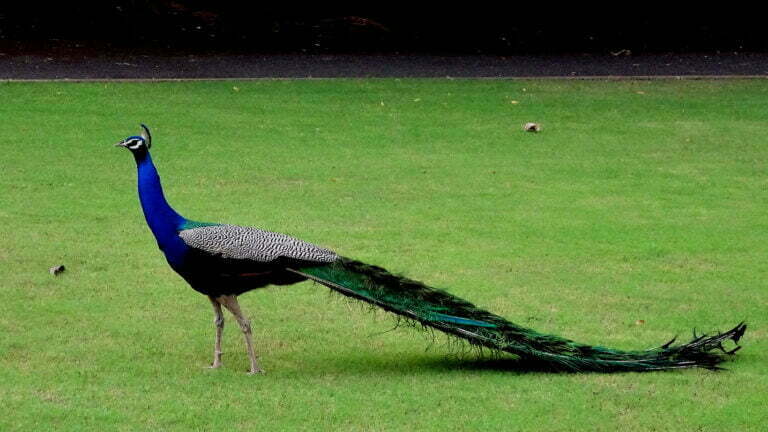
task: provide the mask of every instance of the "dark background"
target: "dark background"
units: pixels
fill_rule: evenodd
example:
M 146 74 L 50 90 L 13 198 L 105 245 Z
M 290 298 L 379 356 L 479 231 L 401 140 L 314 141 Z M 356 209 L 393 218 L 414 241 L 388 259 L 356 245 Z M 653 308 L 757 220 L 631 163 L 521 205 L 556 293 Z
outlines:
M 736 52 L 768 52 L 768 26 L 762 13 L 746 8 L 728 9 L 729 5 L 701 6 L 695 10 L 672 10 L 667 7 L 642 4 L 585 8 L 564 8 L 556 3 L 510 3 L 503 7 L 477 3 L 416 9 L 403 6 L 307 9 L 299 3 L 267 7 L 257 2 L 194 0 L 126 0 L 49 2 L 5 0 L 0 5 L 0 48 L 5 52 L 31 52 L 52 48 L 115 50 L 141 50 L 157 52 L 312 53 L 374 54 L 379 53 L 411 53 L 504 55 L 586 53 L 624 55 L 657 53 Z

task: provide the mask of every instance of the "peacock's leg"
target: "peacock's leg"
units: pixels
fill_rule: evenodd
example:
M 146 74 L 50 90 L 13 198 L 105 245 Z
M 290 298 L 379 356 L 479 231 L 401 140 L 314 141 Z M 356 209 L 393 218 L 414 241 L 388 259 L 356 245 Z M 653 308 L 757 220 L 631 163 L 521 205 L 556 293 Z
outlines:
M 236 296 L 222 296 L 215 299 L 231 312 L 235 317 L 244 335 L 250 362 L 250 367 L 249 374 L 263 373 L 264 371 L 258 366 L 257 357 L 254 351 L 250 322 L 243 314 L 237 301 Z
M 209 297 L 214 310 L 215 318 L 214 316 L 215 332 L 214 360 L 210 368 L 216 369 L 222 366 L 221 358 L 222 354 L 221 344 L 224 325 L 224 316 L 222 312 L 221 304 L 213 297 Z

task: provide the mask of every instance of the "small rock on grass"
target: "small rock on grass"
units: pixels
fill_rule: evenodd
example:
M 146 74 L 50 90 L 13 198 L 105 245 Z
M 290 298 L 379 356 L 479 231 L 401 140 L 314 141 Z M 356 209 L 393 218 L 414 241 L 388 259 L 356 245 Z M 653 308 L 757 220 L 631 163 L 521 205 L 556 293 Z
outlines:
M 55 276 L 57 276 L 65 271 L 66 269 L 64 265 L 58 265 L 53 267 L 52 266 L 49 270 L 49 273 Z
M 523 126 L 523 130 L 529 132 L 537 132 L 541 131 L 541 127 L 538 123 L 528 122 Z

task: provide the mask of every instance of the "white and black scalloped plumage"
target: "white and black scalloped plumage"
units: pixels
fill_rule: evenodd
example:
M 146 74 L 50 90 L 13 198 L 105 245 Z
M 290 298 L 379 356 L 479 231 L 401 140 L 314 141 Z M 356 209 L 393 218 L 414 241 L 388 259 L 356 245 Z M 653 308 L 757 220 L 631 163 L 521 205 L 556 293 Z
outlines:
M 223 224 L 194 228 L 181 231 L 179 235 L 189 247 L 230 259 L 241 260 L 251 260 L 262 263 L 270 263 L 282 258 L 311 262 L 326 263 L 335 261 L 338 257 L 335 253 L 329 250 L 284 234 L 248 227 Z
M 187 249 L 180 264 L 175 266 L 175 270 L 190 283 L 195 290 L 210 296 L 235 295 L 268 285 L 282 285 L 293 284 L 306 278 L 288 270 L 288 268 L 311 265 L 322 265 L 334 262 L 339 258 L 337 254 L 329 250 L 284 234 L 264 230 L 256 228 L 222 224 L 206 224 L 202 226 L 179 230 L 178 235 Z

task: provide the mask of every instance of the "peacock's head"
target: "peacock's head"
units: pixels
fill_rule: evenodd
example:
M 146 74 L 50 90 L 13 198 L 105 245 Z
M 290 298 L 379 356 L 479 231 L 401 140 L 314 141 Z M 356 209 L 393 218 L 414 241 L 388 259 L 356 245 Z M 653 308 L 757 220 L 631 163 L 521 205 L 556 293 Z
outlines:
M 145 124 L 141 124 L 142 131 L 139 136 L 131 136 L 114 145 L 121 147 L 124 147 L 130 150 L 133 154 L 144 153 L 151 147 L 151 135 L 149 129 Z

